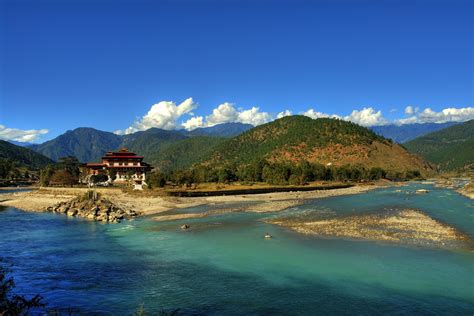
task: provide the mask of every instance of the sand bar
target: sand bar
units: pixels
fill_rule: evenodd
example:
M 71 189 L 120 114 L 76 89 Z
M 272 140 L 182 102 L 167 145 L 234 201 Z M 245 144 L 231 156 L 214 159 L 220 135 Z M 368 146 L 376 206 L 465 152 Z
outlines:
M 282 219 L 274 219 L 267 222 L 289 228 L 299 233 L 324 237 L 344 238 L 368 240 L 390 242 L 420 246 L 450 248 L 463 248 L 472 250 L 474 245 L 470 237 L 454 228 L 433 219 L 424 213 L 418 210 L 408 209 L 394 209 L 375 214 L 365 214 L 337 217 L 330 219 L 314 220 L 309 221 L 301 218 L 295 219 L 288 218 Z

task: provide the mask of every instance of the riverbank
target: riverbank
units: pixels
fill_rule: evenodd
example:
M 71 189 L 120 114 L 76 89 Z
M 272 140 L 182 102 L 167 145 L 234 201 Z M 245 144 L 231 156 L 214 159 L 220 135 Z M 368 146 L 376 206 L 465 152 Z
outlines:
M 234 204 L 242 202 L 254 202 L 251 207 L 235 209 L 229 208 L 228 211 L 248 211 L 261 212 L 278 211 L 301 204 L 304 200 L 342 195 L 357 194 L 392 184 L 388 182 L 378 182 L 374 183 L 357 185 L 347 188 L 319 190 L 302 192 L 298 191 L 254 194 L 196 197 L 179 197 L 167 196 L 161 191 L 127 191 L 117 188 L 98 188 L 94 190 L 121 208 L 133 210 L 141 215 L 150 215 L 157 214 L 175 209 L 193 207 L 206 204 L 222 207 L 228 204 Z M 90 189 L 86 188 L 41 188 L 27 192 L 17 192 L 0 195 L 0 205 L 13 207 L 28 211 L 44 211 L 52 205 L 68 201 L 82 195 Z
M 436 179 L 434 179 L 436 188 L 438 187 L 456 190 L 459 193 L 471 199 L 474 199 L 474 185 L 472 175 L 471 177 L 467 176 L 468 177 L 443 177 Z
M 474 184 L 471 179 L 471 181 L 465 185 L 460 189 L 459 189 L 456 191 L 463 195 L 471 199 L 474 199 Z

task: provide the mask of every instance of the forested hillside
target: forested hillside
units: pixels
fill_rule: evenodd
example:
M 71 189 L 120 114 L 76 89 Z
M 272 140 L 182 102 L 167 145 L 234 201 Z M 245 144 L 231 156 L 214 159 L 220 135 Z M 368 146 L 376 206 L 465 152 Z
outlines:
M 264 159 L 269 162 L 290 162 L 295 163 L 306 161 L 339 166 L 346 164 L 359 164 L 372 167 L 372 166 L 383 167 L 387 169 L 402 170 L 417 169 L 421 171 L 427 168 L 425 162 L 411 155 L 399 146 L 365 128 L 353 123 L 341 120 L 325 118 L 315 120 L 304 116 L 291 116 L 257 127 L 220 145 L 207 163 L 223 165 L 229 164 L 242 165 L 250 163 L 256 160 Z
M 320 180 L 357 181 L 365 179 L 377 179 L 384 177 L 395 179 L 414 178 L 434 173 L 432 167 L 420 157 L 411 154 L 401 147 L 365 128 L 350 122 L 335 119 L 323 118 L 314 120 L 304 116 L 289 116 L 254 128 L 238 136 L 218 144 L 208 157 L 188 169 L 172 173 L 169 177 L 172 181 L 180 183 L 205 182 L 221 182 L 244 181 L 257 182 L 262 181 L 275 184 L 301 184 L 309 181 Z
M 457 125 L 429 134 L 406 143 L 403 145 L 411 152 L 421 155 L 426 159 L 438 165 L 441 171 L 469 168 L 473 168 L 474 164 L 474 119 L 473 120 Z
M 225 138 L 199 136 L 185 139 L 162 146 L 157 152 L 153 153 L 147 158 L 150 163 L 162 172 L 169 172 L 178 169 L 183 169 L 191 167 L 194 164 L 208 157 L 213 150 L 220 144 L 224 142 Z
M 2 161 L 9 160 L 16 163 L 17 165 L 29 167 L 34 169 L 43 167 L 53 162 L 48 158 L 30 149 L 15 145 L 6 141 L 0 140 L 0 158 Z

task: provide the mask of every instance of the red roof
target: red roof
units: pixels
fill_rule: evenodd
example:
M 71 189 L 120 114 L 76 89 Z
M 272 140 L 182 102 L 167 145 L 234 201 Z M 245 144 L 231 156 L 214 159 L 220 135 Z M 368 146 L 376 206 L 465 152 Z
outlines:
M 137 159 L 142 159 L 145 157 L 141 156 L 133 155 L 127 154 L 129 155 L 107 155 L 102 157 L 102 159 L 117 158 L 123 158 L 128 159 L 132 158 Z
M 108 168 L 147 168 L 150 166 L 108 166 Z
M 89 167 L 99 167 L 106 166 L 105 164 L 101 163 L 86 163 L 86 166 Z

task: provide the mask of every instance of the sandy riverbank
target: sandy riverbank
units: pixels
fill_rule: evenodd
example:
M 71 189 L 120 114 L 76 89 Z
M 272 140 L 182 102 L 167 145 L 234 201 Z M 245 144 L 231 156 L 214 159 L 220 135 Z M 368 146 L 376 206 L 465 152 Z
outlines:
M 284 192 L 260 194 L 246 195 L 218 196 L 195 198 L 182 198 L 186 200 L 194 200 L 196 204 L 202 205 L 205 204 L 213 206 L 209 211 L 197 214 L 179 214 L 156 216 L 153 219 L 157 221 L 164 221 L 203 217 L 222 214 L 232 212 L 275 212 L 280 211 L 303 204 L 306 200 L 336 196 L 362 193 L 388 185 L 384 183 L 380 183 L 376 185 L 360 185 L 348 188 L 318 191 L 296 192 Z M 234 206 L 240 203 L 245 203 L 244 205 Z
M 363 193 L 389 184 L 385 183 L 379 183 L 372 185 L 359 185 L 348 188 L 318 191 L 296 192 L 284 192 L 248 195 L 239 195 L 190 198 L 186 197 L 175 197 L 161 196 L 152 191 L 134 192 L 125 192 L 117 188 L 101 188 L 95 189 L 103 196 L 124 209 L 131 209 L 142 215 L 156 214 L 178 208 L 187 208 L 205 204 L 214 205 L 219 208 L 214 212 L 235 211 L 244 211 L 263 212 L 278 211 L 301 204 L 304 200 L 342 195 Z M 3 194 L 0 197 L 0 205 L 13 207 L 29 211 L 44 211 L 47 207 L 57 203 L 70 200 L 87 192 L 88 188 L 40 188 L 29 192 L 19 192 Z M 243 202 L 251 202 L 248 207 L 231 208 L 225 209 L 226 204 L 236 204 Z M 167 216 L 167 221 L 180 218 Z
M 13 207 L 28 211 L 36 211 L 40 212 L 45 210 L 49 206 L 62 202 L 68 201 L 87 192 L 90 189 L 84 188 L 39 188 L 29 192 L 21 192 L 9 193 L 0 195 L 0 205 Z M 179 201 L 176 199 L 169 199 L 164 197 L 147 194 L 139 195 L 141 194 L 123 192 L 120 188 L 99 188 L 94 190 L 98 192 L 104 197 L 108 199 L 121 208 L 134 210 L 142 215 L 147 215 L 167 211 L 175 208 L 186 207 L 190 207 L 195 205 L 193 201 Z
M 471 179 L 471 181 L 462 188 L 456 191 L 463 195 L 471 199 L 474 199 L 474 184 Z
M 435 187 L 443 188 L 452 189 L 461 194 L 471 199 L 474 199 L 474 184 L 472 176 L 470 177 L 460 177 L 442 178 L 434 179 Z M 464 182 L 465 184 L 461 186 L 460 183 Z

